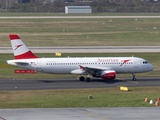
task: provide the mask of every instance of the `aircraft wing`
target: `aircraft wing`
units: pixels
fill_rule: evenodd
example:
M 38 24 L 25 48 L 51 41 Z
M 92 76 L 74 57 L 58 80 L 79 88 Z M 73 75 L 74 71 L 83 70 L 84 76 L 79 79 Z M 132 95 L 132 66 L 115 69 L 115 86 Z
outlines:
M 86 71 L 86 72 L 93 71 L 99 71 L 110 70 L 114 70 L 110 67 L 94 67 L 88 66 L 90 67 L 85 66 L 87 67 L 80 66 L 80 69 L 82 69 Z
M 73 74 L 92 74 L 96 72 L 110 70 L 114 70 L 110 67 L 98 67 L 94 66 L 96 67 L 90 66 L 80 66 L 80 69 L 77 69 L 70 72 Z

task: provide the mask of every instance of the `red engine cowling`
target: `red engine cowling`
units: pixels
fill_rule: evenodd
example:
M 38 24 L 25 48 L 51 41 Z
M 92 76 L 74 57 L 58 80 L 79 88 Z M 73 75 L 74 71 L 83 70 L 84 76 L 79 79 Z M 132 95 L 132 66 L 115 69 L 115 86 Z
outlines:
M 116 72 L 113 70 L 110 70 L 106 71 L 102 71 L 101 76 L 103 79 L 115 79 L 116 77 Z

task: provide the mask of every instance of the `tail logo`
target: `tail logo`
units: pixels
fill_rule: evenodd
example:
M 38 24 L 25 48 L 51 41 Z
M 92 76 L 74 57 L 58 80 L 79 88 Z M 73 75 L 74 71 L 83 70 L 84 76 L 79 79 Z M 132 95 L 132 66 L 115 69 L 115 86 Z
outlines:
M 20 47 L 24 45 L 22 44 L 20 45 L 16 45 L 14 51 Z

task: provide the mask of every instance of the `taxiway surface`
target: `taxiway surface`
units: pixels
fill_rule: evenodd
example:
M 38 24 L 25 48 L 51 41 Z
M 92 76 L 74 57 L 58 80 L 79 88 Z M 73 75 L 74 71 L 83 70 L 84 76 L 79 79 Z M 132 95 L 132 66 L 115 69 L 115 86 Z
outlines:
M 65 53 L 136 53 L 143 52 L 147 53 L 158 52 L 159 54 L 160 50 L 160 46 L 60 46 L 62 47 L 58 46 L 60 47 L 29 47 L 30 50 L 34 53 L 58 53 L 56 52 Z M 0 47 L 0 53 L 13 53 L 12 48 L 10 47 Z
M 120 108 L 56 108 L 38 109 L 0 109 L 0 120 L 159 120 L 160 116 L 159 112 L 160 108 L 158 107 L 124 107 Z
M 129 87 L 133 87 L 152 86 L 160 86 L 160 77 L 138 77 L 138 81 L 134 81 L 130 80 L 133 78 L 129 77 L 131 78 L 124 77 L 126 78 L 116 78 L 116 80 L 107 80 L 97 79 L 93 78 L 93 81 L 89 82 L 81 81 L 78 80 L 78 78 L 70 78 L 52 79 L 2 79 L 1 77 L 0 82 L 0 91 L 4 91 L 21 90 L 37 90 L 56 89 L 75 89 L 94 88 L 111 88 L 123 86 Z
M 88 18 L 92 19 L 99 18 L 107 18 L 105 19 L 109 18 L 107 19 L 115 18 L 113 19 L 118 18 L 131 18 L 135 19 L 140 18 L 160 18 L 160 16 L 146 16 L 140 15 L 142 16 L 0 16 L 0 19 L 67 19 L 65 18 L 69 19 L 67 18 L 72 19 L 70 18 L 74 19 L 77 18 L 81 18 L 85 19 Z

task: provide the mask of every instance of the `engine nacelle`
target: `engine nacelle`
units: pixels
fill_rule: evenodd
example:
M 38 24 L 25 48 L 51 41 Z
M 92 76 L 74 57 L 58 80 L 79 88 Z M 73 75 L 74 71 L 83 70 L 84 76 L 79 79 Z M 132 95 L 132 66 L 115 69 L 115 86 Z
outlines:
M 116 77 L 116 72 L 113 70 L 108 70 L 106 71 L 102 71 L 101 73 L 101 77 L 104 79 L 115 79 Z

